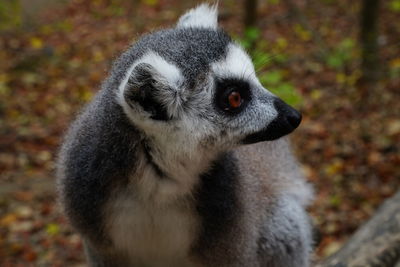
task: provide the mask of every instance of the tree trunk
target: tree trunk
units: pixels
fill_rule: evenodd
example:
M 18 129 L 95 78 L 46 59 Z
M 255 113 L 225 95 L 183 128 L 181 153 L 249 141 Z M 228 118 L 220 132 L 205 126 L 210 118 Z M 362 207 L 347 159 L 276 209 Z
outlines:
M 376 83 L 379 79 L 380 75 L 380 69 L 378 47 L 378 28 L 379 0 L 363 0 L 362 9 L 360 15 L 360 34 L 361 56 L 361 70 L 362 74 L 360 81 L 361 92 L 363 100 L 368 100 L 369 96 L 371 93 L 370 91 L 374 88 Z
M 317 266 L 322 267 L 372 266 L 387 267 L 397 267 L 400 263 L 400 190 L 396 195 L 385 201 L 385 202 L 368 222 L 359 229 L 340 250 Z
M 245 29 L 256 27 L 257 19 L 257 0 L 245 0 L 244 5 L 245 10 L 244 19 L 244 25 Z
M 256 42 L 258 38 L 257 23 L 257 7 L 258 1 L 256 0 L 245 0 L 244 5 L 244 11 L 245 9 L 244 18 L 244 35 L 246 42 L 247 40 L 247 45 L 245 46 L 249 53 L 252 54 L 255 50 L 256 46 Z

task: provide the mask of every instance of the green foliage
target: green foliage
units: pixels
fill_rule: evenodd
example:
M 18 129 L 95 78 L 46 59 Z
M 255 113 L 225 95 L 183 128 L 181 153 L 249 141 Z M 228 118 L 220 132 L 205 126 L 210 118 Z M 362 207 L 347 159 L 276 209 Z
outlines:
M 266 52 L 264 52 L 260 50 L 257 50 L 252 53 L 252 55 L 253 63 L 256 70 L 259 70 L 266 67 L 270 65 L 274 57 L 273 55 Z
M 287 43 L 286 39 L 282 38 L 278 38 L 274 44 L 269 44 L 264 40 L 260 40 L 261 34 L 260 29 L 253 27 L 246 29 L 243 38 L 235 38 L 249 53 L 251 56 L 256 70 L 259 70 L 268 66 L 272 63 L 283 63 L 287 61 L 287 55 L 283 53 L 287 47 Z
M 118 5 L 112 5 L 108 8 L 110 13 L 110 14 L 114 16 L 120 16 L 124 15 L 125 10 L 124 9 L 122 6 Z
M 400 58 L 396 58 L 390 62 L 390 69 L 389 74 L 391 79 L 396 79 L 400 78 Z
M 294 31 L 300 39 L 304 41 L 308 41 L 311 40 L 311 33 L 307 30 L 300 24 L 295 24 L 293 28 Z
M 258 39 L 259 39 L 260 35 L 260 31 L 258 28 L 254 27 L 250 27 L 246 29 L 244 33 L 244 38 L 240 39 L 239 41 L 244 48 L 248 50 L 251 50 Z
M 400 12 L 400 0 L 391 0 L 389 4 L 389 9 L 395 12 Z
M 263 70 L 257 74 L 263 86 L 289 104 L 294 106 L 298 105 L 302 102 L 302 98 L 296 91 L 292 83 L 284 80 L 284 72 L 281 70 L 276 70 L 268 71 L 264 69 L 274 63 L 280 64 L 285 62 L 287 60 L 287 56 L 283 52 L 287 46 L 287 40 L 279 37 L 275 43 L 270 45 L 265 41 L 259 41 L 261 34 L 260 29 L 253 27 L 246 29 L 244 37 L 238 40 L 244 48 L 249 51 L 252 58 L 255 69 L 258 71 Z M 265 51 L 272 51 L 270 53 Z
M 281 71 L 275 70 L 276 71 L 271 71 L 267 73 L 260 77 L 260 79 L 261 83 L 269 85 L 275 85 L 279 84 L 282 80 L 283 79 L 283 75 Z
M 274 5 L 276 5 L 280 3 L 280 0 L 267 0 L 268 3 Z
M 354 52 L 355 44 L 354 40 L 350 39 L 351 38 L 347 38 L 342 41 L 341 41 L 337 47 L 330 51 L 330 52 L 326 57 L 326 61 L 327 65 L 333 68 L 338 69 L 342 69 L 346 64 L 346 63 L 352 59 Z
M 331 206 L 336 207 L 341 206 L 339 205 L 343 202 L 340 195 L 332 195 L 329 200 L 329 201 L 331 205 Z
M 142 0 L 143 3 L 150 6 L 153 6 L 158 4 L 158 0 Z
M 0 1 L 0 30 L 7 30 L 21 25 L 21 9 L 19 1 L 15 0 L 4 0 Z
M 51 236 L 55 236 L 55 235 L 59 234 L 60 230 L 60 228 L 58 224 L 54 223 L 51 223 L 46 226 L 46 230 L 47 234 Z
M 272 71 L 266 72 L 260 75 L 259 76 L 260 81 L 263 85 L 265 87 L 270 91 L 276 95 L 281 98 L 290 105 L 296 106 L 301 104 L 302 100 L 301 96 L 297 93 L 293 84 L 289 82 L 284 80 L 284 72 L 281 70 L 274 70 Z

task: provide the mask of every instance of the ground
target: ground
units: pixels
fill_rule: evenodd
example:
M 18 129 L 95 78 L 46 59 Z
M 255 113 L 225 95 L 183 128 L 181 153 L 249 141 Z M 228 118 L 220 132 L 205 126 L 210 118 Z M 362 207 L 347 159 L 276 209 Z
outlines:
M 365 221 L 371 216 L 382 201 L 396 192 L 400 183 L 400 56 L 400 40 L 399 1 L 381 1 L 379 41 L 382 77 L 369 91 L 368 97 L 360 93 L 361 89 L 357 82 L 359 77 L 358 16 L 361 1 L 329 0 L 320 1 L 310 0 L 294 1 L 307 21 L 291 13 L 282 0 L 265 1 L 258 6 L 259 28 L 244 31 L 242 23 L 242 1 L 220 0 L 220 22 L 225 29 L 250 49 L 261 81 L 268 88 L 301 110 L 304 118 L 300 127 L 292 136 L 293 145 L 308 180 L 315 186 L 316 198 L 310 210 L 318 232 L 315 259 L 322 258 L 332 253 Z M 2 30 L 0 37 L 0 250 L 0 266 L 73 266 L 83 264 L 82 244 L 78 236 L 70 227 L 57 206 L 54 182 L 55 157 L 63 134 L 76 113 L 95 93 L 106 76 L 112 60 L 142 33 L 173 25 L 183 10 L 193 6 L 195 1 L 157 0 L 127 1 L 117 0 L 73 0 L 66 4 L 43 9 L 31 23 Z

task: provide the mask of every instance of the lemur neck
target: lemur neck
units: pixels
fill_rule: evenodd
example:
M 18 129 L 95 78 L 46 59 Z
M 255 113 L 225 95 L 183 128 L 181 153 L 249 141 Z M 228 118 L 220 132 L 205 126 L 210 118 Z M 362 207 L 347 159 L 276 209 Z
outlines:
M 171 189 L 170 194 L 176 194 L 177 197 L 183 195 L 191 193 L 198 182 L 201 174 L 207 170 L 217 156 L 215 152 L 204 150 L 206 149 L 194 149 L 182 148 L 182 146 L 186 146 L 187 144 L 179 145 L 174 142 L 161 144 L 145 140 L 143 143 L 144 156 L 147 166 L 152 169 L 154 174 L 160 185 Z

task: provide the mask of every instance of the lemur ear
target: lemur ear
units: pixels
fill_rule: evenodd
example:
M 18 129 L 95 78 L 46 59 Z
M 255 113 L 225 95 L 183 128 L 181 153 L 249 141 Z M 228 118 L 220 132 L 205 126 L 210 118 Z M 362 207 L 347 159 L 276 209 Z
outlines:
M 167 62 L 157 54 L 153 53 L 149 53 L 136 63 L 129 69 L 125 79 L 120 86 L 120 93 L 119 100 L 127 113 L 136 110 L 140 106 L 152 119 L 165 121 L 177 116 L 182 103 L 180 91 L 180 85 L 183 79 L 179 69 L 175 66 Z M 127 106 L 131 109 L 126 110 Z
M 187 12 L 182 16 L 180 18 L 177 24 L 177 28 L 188 28 L 192 27 L 205 28 L 217 29 L 218 25 L 218 10 L 217 3 L 213 5 L 202 4 L 197 7 L 192 9 Z

